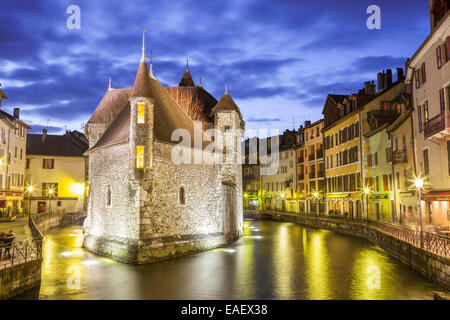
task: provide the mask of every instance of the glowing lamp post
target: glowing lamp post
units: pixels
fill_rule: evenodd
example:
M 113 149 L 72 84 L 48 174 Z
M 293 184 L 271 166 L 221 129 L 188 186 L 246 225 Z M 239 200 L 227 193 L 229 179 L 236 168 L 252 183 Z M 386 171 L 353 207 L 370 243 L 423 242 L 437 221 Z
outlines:
M 31 199 L 32 193 L 34 189 L 34 187 L 30 185 L 31 186 L 28 186 L 27 190 L 29 194 L 28 211 L 29 215 L 29 219 L 31 219 Z
M 420 178 L 416 178 L 418 179 L 415 179 L 414 183 L 418 191 L 418 203 L 419 221 L 420 240 L 420 245 L 422 249 L 423 247 L 423 242 L 422 223 L 422 219 L 421 200 L 421 188 L 423 187 L 424 183 L 424 181 Z
M 319 213 L 318 197 L 319 196 L 318 192 L 314 192 L 313 195 L 315 199 L 316 209 L 316 217 Z
M 49 189 L 48 192 L 50 196 L 49 207 L 49 215 L 51 215 L 51 204 L 52 196 L 54 192 L 54 191 L 53 189 Z

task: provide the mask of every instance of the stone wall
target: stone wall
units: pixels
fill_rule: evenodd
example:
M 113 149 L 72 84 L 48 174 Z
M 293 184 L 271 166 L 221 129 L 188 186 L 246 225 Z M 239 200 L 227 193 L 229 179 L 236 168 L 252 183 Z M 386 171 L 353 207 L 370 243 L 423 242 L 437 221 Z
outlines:
M 41 276 L 41 268 L 42 258 L 35 260 L 24 263 L 19 264 L 12 267 L 0 269 L 0 299 L 7 299 L 20 294 L 37 286 L 40 284 Z
M 327 229 L 351 236 L 366 239 L 385 250 L 392 256 L 429 278 L 431 280 L 447 289 L 450 289 L 450 259 L 431 253 L 379 231 L 369 227 L 363 222 L 359 223 L 347 224 L 336 221 L 331 221 L 334 219 L 317 219 L 313 216 L 307 217 L 302 215 L 298 215 L 278 213 L 268 213 L 245 211 L 245 218 L 268 219 L 279 221 L 286 221 L 293 222 L 309 226 L 309 227 Z

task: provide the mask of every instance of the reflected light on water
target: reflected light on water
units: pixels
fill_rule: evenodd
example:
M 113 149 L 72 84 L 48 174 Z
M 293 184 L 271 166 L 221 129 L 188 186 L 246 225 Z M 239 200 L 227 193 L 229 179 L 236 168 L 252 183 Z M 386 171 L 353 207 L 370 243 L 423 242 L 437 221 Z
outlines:
M 306 259 L 308 291 L 308 299 L 332 299 L 333 297 L 330 281 L 330 274 L 328 257 L 324 237 L 327 231 L 319 230 L 314 230 L 309 234 L 312 239 L 312 245 L 306 247 L 307 249 L 305 253 Z

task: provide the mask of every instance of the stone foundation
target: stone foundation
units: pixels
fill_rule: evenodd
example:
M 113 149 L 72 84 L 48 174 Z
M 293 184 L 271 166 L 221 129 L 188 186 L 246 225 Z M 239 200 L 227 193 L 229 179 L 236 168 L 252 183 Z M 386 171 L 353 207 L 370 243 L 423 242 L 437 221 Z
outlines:
M 148 239 L 139 241 L 121 238 L 113 238 L 97 237 L 93 235 L 87 235 L 84 240 L 84 247 L 89 250 L 99 255 L 109 257 L 124 263 L 143 264 L 175 258 L 187 255 L 220 247 L 238 239 L 241 234 L 230 235 L 224 238 L 223 234 L 215 233 L 216 234 L 194 235 Z
M 23 293 L 35 287 L 40 285 L 41 277 L 41 268 L 42 258 L 35 260 L 18 264 L 14 266 L 6 268 L 2 268 L 0 271 L 0 299 L 7 299 Z

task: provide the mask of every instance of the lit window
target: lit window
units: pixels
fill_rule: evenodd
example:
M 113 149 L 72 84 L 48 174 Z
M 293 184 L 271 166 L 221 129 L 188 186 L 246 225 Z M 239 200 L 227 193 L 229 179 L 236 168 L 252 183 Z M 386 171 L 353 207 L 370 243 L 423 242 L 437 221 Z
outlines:
M 140 169 L 144 167 L 144 146 L 137 146 L 136 149 L 136 167 Z
M 145 123 L 145 103 L 138 103 L 137 106 L 137 123 L 141 124 Z
M 151 112 L 150 117 L 151 115 L 150 124 L 152 126 L 153 126 L 154 120 L 154 104 L 151 104 Z

